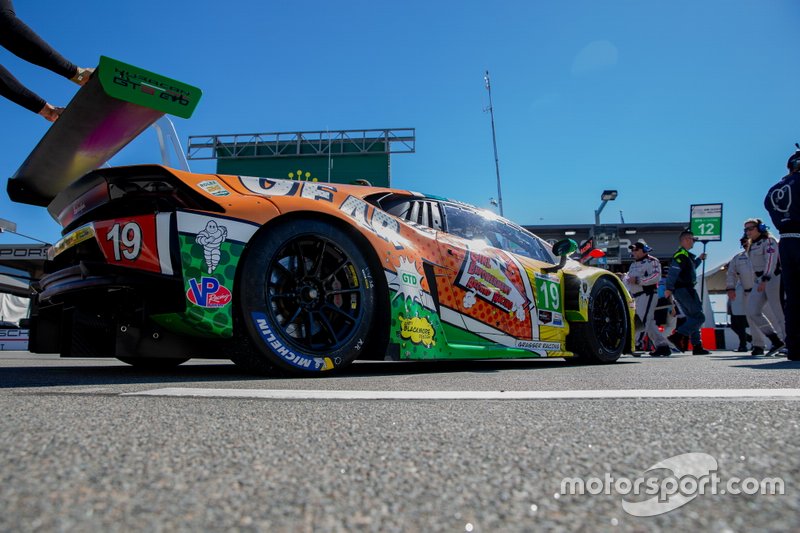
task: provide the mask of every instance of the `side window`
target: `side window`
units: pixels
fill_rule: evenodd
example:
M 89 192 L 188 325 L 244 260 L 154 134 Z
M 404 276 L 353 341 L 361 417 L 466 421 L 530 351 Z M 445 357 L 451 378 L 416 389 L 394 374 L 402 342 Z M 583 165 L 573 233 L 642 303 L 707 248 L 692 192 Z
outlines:
M 551 252 L 546 243 L 538 237 L 533 236 L 530 247 L 532 251 L 531 256 L 544 262 L 555 263 L 558 261 Z
M 430 228 L 437 230 L 442 230 L 442 219 L 440 207 L 437 202 L 431 201 L 415 200 L 406 214 L 405 219 L 411 222 Z
M 437 230 L 443 230 L 443 217 L 441 207 L 437 201 L 433 200 L 425 200 L 396 195 L 392 194 L 378 198 L 373 198 L 369 200 L 372 203 L 390 214 L 415 224 L 420 225 Z
M 447 227 L 446 231 L 451 234 L 469 240 L 474 239 L 477 225 L 473 215 L 467 211 L 454 206 L 446 205 L 445 210 Z
M 537 237 L 518 226 L 499 218 L 488 218 L 479 214 L 465 210 L 457 206 L 445 205 L 444 210 L 448 233 L 469 240 L 479 240 L 494 247 L 513 253 L 553 264 L 553 257 L 542 242 Z
M 431 216 L 431 227 L 436 230 L 440 231 L 443 230 L 442 217 L 441 208 L 438 202 L 427 202 L 430 204 Z
M 388 205 L 381 205 L 382 209 L 391 214 L 400 218 L 408 220 L 412 202 L 405 200 L 407 201 L 401 201 L 393 204 L 388 202 Z

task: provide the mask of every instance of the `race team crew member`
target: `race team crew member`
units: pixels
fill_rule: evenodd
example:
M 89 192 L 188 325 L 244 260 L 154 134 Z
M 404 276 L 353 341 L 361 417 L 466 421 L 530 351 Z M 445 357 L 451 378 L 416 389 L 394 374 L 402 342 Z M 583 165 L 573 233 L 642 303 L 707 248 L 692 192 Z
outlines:
M 47 69 L 80 85 L 85 85 L 94 69 L 78 67 L 63 57 L 21 20 L 17 17 L 12 0 L 0 0 L 0 45 L 24 60 Z M 52 122 L 56 121 L 63 109 L 52 105 L 20 83 L 6 68 L 0 65 L 0 95 L 37 114 Z
M 672 352 L 667 341 L 659 330 L 655 318 L 656 304 L 658 299 L 657 290 L 661 275 L 661 265 L 658 259 L 648 254 L 653 249 L 647 245 L 645 241 L 639 241 L 628 247 L 634 259 L 625 278 L 628 289 L 635 301 L 637 314 L 645 326 L 645 332 L 655 348 L 649 355 L 655 357 L 670 356 Z
M 780 300 L 780 273 L 778 247 L 778 243 L 761 219 L 754 218 L 744 221 L 744 231 L 751 241 L 748 253 L 753 269 L 755 277 L 755 288 L 750 294 L 748 302 L 747 313 L 754 325 L 771 341 L 772 345 L 770 349 L 765 355 L 769 356 L 776 355 L 784 345 L 782 338 L 784 334 L 784 318 Z M 763 312 L 765 305 L 769 305 L 778 320 L 774 325 L 766 318 Z
M 785 317 L 786 346 L 788 350 L 788 360 L 800 361 L 800 145 L 795 144 L 798 149 L 787 162 L 789 173 L 768 190 L 764 204 L 776 229 L 780 232 L 779 254 L 782 267 L 784 271 L 783 282 L 785 297 L 784 307 Z
M 744 249 L 732 258 L 728 265 L 726 276 L 726 286 L 728 298 L 732 302 L 737 299 L 737 285 L 741 285 L 743 291 L 740 304 L 743 307 L 752 338 L 752 356 L 764 355 L 765 338 L 760 328 L 758 328 L 747 313 L 747 308 L 750 294 L 751 294 L 755 284 L 755 277 L 753 269 L 748 253 L 750 242 L 747 237 L 742 237 L 740 243 Z
M 694 234 L 687 229 L 680 233 L 679 238 L 680 247 L 674 254 L 668 271 L 665 294 L 667 298 L 674 297 L 686 319 L 668 339 L 672 343 L 680 350 L 686 350 L 686 340 L 691 341 L 694 355 L 707 355 L 711 352 L 703 348 L 701 340 L 700 329 L 705 320 L 701 301 L 695 289 L 697 276 L 696 269 L 707 256 L 704 252 L 698 257 L 688 251 L 694 246 Z

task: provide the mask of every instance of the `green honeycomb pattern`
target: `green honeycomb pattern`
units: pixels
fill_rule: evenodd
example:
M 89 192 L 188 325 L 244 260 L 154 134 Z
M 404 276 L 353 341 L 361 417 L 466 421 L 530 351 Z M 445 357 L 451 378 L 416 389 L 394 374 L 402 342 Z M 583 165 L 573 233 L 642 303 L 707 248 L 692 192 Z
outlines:
M 440 359 L 454 356 L 449 349 L 443 333 L 441 324 L 438 314 L 430 311 L 417 302 L 405 298 L 394 291 L 390 291 L 391 307 L 391 342 L 400 344 L 400 359 Z M 410 339 L 401 336 L 401 316 L 405 319 L 416 317 L 424 318 L 429 321 L 434 330 L 434 337 L 435 345 L 428 347 L 421 343 L 415 343 Z
M 220 260 L 213 273 L 209 275 L 202 246 L 196 243 L 194 234 L 179 234 L 184 286 L 184 295 L 190 290 L 190 279 L 200 280 L 204 277 L 213 277 L 233 295 L 231 302 L 220 308 L 206 308 L 193 304 L 186 296 L 186 311 L 179 313 L 175 313 L 153 317 L 160 323 L 172 331 L 206 337 L 231 337 L 233 333 L 232 307 L 235 299 L 234 284 L 236 269 L 244 247 L 242 243 L 223 242 L 220 247 Z

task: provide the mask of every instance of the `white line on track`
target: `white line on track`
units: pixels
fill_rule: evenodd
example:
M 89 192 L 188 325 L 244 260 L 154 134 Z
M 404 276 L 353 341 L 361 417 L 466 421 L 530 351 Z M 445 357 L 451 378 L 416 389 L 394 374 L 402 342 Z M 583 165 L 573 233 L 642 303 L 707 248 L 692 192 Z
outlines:
M 257 389 L 163 388 L 122 394 L 124 396 L 196 397 L 215 398 L 251 398 L 285 400 L 551 400 L 574 399 L 627 399 L 650 398 L 693 398 L 736 399 L 747 398 L 800 399 L 800 389 L 688 389 L 666 390 L 572 390 L 550 391 L 379 391 L 357 390 L 279 390 Z

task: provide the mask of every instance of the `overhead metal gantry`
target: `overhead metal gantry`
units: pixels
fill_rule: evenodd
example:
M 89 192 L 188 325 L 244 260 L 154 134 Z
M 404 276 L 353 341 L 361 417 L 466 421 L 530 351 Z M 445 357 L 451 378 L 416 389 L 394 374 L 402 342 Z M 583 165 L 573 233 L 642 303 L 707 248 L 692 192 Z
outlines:
M 391 128 L 381 129 L 259 133 L 255 134 L 225 134 L 190 136 L 187 151 L 187 158 L 191 160 L 265 158 L 315 156 L 336 156 L 411 153 L 415 152 L 415 128 Z

